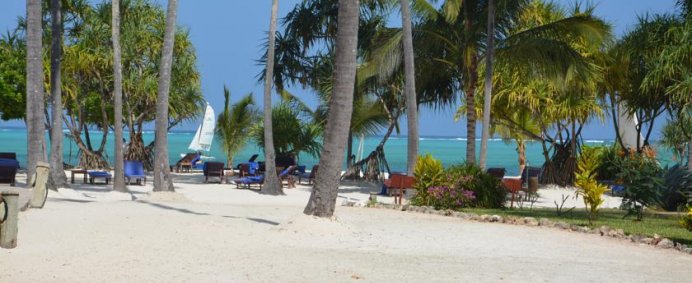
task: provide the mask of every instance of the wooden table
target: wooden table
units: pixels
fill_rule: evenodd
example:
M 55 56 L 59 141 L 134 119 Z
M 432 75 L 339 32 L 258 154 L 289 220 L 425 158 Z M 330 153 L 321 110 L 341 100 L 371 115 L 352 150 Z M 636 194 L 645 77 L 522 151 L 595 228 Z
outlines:
M 78 174 L 82 174 L 83 178 L 83 183 L 85 184 L 87 183 L 87 179 L 88 171 L 84 169 L 72 169 L 71 171 L 70 169 L 71 175 L 71 183 L 75 183 L 75 175 Z

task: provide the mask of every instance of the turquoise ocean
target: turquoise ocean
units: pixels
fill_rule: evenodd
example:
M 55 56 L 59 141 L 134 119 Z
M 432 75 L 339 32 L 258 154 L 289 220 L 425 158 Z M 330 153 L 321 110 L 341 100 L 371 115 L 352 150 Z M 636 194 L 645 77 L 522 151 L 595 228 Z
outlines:
M 442 161 L 445 166 L 457 164 L 464 162 L 466 139 L 462 137 L 420 137 L 420 154 L 430 153 L 434 157 Z M 508 175 L 519 175 L 518 168 L 518 158 L 515 142 L 506 142 L 500 139 L 490 139 L 488 146 L 488 167 L 506 167 Z M 21 167 L 26 165 L 27 136 L 26 129 L 2 128 L 0 132 L 0 152 L 16 152 Z M 385 146 L 385 154 L 389 165 L 392 171 L 405 171 L 406 165 L 407 136 L 391 136 Z M 168 132 L 170 164 L 174 164 L 180 158 L 180 154 L 188 152 L 187 148 L 194 135 L 194 132 L 179 132 Z M 540 143 L 531 142 L 527 144 L 526 152 L 529 166 L 539 166 L 543 164 L 543 159 Z M 234 158 L 234 163 L 246 161 L 254 154 L 260 154 L 259 160 L 263 160 L 262 150 L 250 140 L 245 147 Z M 69 164 L 76 165 L 77 161 L 78 148 L 69 138 L 64 139 L 64 161 Z M 378 145 L 382 137 L 376 136 L 364 137 L 363 154 L 365 157 Z M 211 151 L 204 154 L 215 157 L 215 161 L 226 162 L 226 158 L 222 152 L 218 143 L 214 141 Z M 658 157 L 662 165 L 674 164 L 670 151 L 659 148 Z M 304 154 L 299 157 L 299 163 L 309 168 L 318 162 L 316 158 Z M 613 140 L 591 140 L 585 139 L 584 143 L 592 146 L 613 144 Z M 113 141 L 112 132 L 108 138 L 106 148 L 107 157 L 112 163 Z M 101 139 L 100 131 L 92 131 L 91 139 L 93 144 L 98 145 Z M 154 131 L 145 131 L 143 137 L 146 145 L 154 139 Z M 354 138 L 354 155 L 359 147 L 359 138 Z M 477 141 L 476 149 L 480 148 L 480 142 Z M 125 136 L 127 140 L 129 134 L 125 131 Z

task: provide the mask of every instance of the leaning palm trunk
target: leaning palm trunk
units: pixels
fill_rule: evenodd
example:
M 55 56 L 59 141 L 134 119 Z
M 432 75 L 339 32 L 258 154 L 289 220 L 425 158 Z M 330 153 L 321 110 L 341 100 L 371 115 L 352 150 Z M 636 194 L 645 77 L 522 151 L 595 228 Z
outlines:
M 396 122 L 392 121 L 386 133 L 376 148 L 368 156 L 352 165 L 347 169 L 341 179 L 351 179 L 356 180 L 361 178 L 370 181 L 382 181 L 384 178 L 383 172 L 386 172 L 391 175 L 391 171 L 387 162 L 384 151 L 384 146 L 396 126 Z
M 486 61 L 485 83 L 484 88 L 484 101 L 483 110 L 482 133 L 480 151 L 479 164 L 481 168 L 485 169 L 487 165 L 487 154 L 488 140 L 490 136 L 490 116 L 492 97 L 492 86 L 493 82 L 492 78 L 493 74 L 493 63 L 494 41 L 494 28 L 495 8 L 495 4 L 493 0 L 488 0 L 488 13 L 487 36 Z
M 264 129 L 265 173 L 264 186 L 260 192 L 271 195 L 282 195 L 283 193 L 281 184 L 276 173 L 275 156 L 275 151 L 273 137 L 272 114 L 271 95 L 275 48 L 276 21 L 278 10 L 278 0 L 273 0 L 270 22 L 269 39 L 267 62 L 265 77 L 264 100 Z
M 344 153 L 351 119 L 353 104 L 353 97 L 355 82 L 359 16 L 359 0 L 339 0 L 338 13 L 338 24 L 335 55 L 334 86 L 332 95 L 329 104 L 329 109 L 324 136 L 324 143 L 319 164 L 319 169 L 316 175 L 315 184 L 309 200 L 304 211 L 305 214 L 321 217 L 331 217 L 334 212 L 341 172 L 341 165 L 344 158 Z
M 53 189 L 67 186 L 67 179 L 64 171 L 63 162 L 63 125 L 62 113 L 63 111 L 61 93 L 61 70 L 62 46 L 62 25 L 61 4 L 61 0 L 51 0 L 51 75 L 50 79 L 52 107 L 51 110 L 51 126 L 50 135 L 51 139 L 50 162 L 50 172 L 49 181 L 47 184 L 48 188 Z
M 41 161 L 45 161 L 45 123 L 43 85 L 42 46 L 42 1 L 38 0 L 27 0 L 27 16 L 26 20 L 27 28 L 26 42 L 27 46 L 26 81 L 26 109 L 27 139 L 28 144 L 27 151 L 27 176 L 32 176 L 35 172 L 37 163 Z
M 415 163 L 417 159 L 419 143 L 418 122 L 418 114 L 415 81 L 415 72 L 414 53 L 413 49 L 411 19 L 410 13 L 409 0 L 400 0 L 402 16 L 403 34 L 404 59 L 405 69 L 405 93 L 407 109 L 408 142 L 407 145 L 407 171 L 408 175 L 412 175 L 415 167 Z
M 112 39 L 114 58 L 114 117 L 115 144 L 114 152 L 115 156 L 113 189 L 117 191 L 127 192 L 127 188 L 125 185 L 124 176 L 123 130 L 123 123 L 122 110 L 123 106 L 122 95 L 122 74 L 121 57 L 120 34 L 120 0 L 112 0 Z
M 171 72 L 177 13 L 177 0 L 169 0 L 168 5 L 162 55 L 159 74 L 157 97 L 155 127 L 155 151 L 154 174 L 154 191 L 174 191 L 173 184 L 170 175 L 170 168 L 168 164 L 168 143 L 167 136 L 169 115 L 168 114 L 170 85 L 171 83 Z

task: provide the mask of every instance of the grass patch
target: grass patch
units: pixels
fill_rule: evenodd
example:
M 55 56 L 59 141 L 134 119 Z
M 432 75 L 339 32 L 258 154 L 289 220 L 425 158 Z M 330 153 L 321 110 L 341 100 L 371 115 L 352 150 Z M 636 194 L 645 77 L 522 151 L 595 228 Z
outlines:
M 586 213 L 583 209 L 576 209 L 570 213 L 558 217 L 554 209 L 544 208 L 535 208 L 532 210 L 525 209 L 521 210 L 517 209 L 463 209 L 464 212 L 479 214 L 522 217 L 546 218 L 552 221 L 563 221 L 567 223 L 596 228 L 605 225 L 613 229 L 623 229 L 626 234 L 634 234 L 643 235 L 651 237 L 655 234 L 665 237 L 676 242 L 692 245 L 692 233 L 684 228 L 679 223 L 681 216 L 676 214 L 665 214 L 646 212 L 643 221 L 635 221 L 633 217 L 623 218 L 627 211 L 616 209 L 600 209 L 598 217 L 591 226 L 588 223 L 588 217 Z

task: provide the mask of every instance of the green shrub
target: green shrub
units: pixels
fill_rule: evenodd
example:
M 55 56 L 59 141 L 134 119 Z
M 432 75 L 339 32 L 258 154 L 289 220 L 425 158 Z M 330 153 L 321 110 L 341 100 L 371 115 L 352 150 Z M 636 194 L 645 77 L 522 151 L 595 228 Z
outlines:
M 629 213 L 625 216 L 636 215 L 637 220 L 641 220 L 643 216 L 643 211 L 644 207 L 649 207 L 657 203 L 660 193 L 664 185 L 661 172 L 662 172 L 655 159 L 642 154 L 631 153 L 617 159 L 612 165 L 619 172 L 616 176 L 619 182 L 625 186 L 623 198 L 622 208 L 627 209 Z
M 484 172 L 480 167 L 472 165 L 456 165 L 447 169 L 447 180 L 451 187 L 462 190 L 468 190 L 473 192 L 475 197 L 469 204 L 469 206 L 479 208 L 500 208 L 504 206 L 507 192 L 502 185 L 500 180 Z
M 414 176 L 416 180 L 414 187 L 416 190 L 416 195 L 411 201 L 412 204 L 417 205 L 429 205 L 428 196 L 428 188 L 437 187 L 445 185 L 445 175 L 444 168 L 441 161 L 435 159 L 429 154 L 418 157 L 414 171 Z
M 686 204 L 687 200 L 683 193 L 688 192 L 692 192 L 692 175 L 686 168 L 679 165 L 676 165 L 665 170 L 664 171 L 664 185 L 659 195 L 660 196 L 658 202 L 661 207 L 662 208 L 668 211 L 678 211 L 678 209 Z
M 682 217 L 681 223 L 683 227 L 692 232 L 692 205 L 688 205 L 687 208 L 688 211 L 686 215 Z
M 596 171 L 599 165 L 599 157 L 601 149 L 593 147 L 583 146 L 582 150 L 577 163 L 578 169 L 575 175 L 576 182 L 575 183 L 578 188 L 577 195 L 582 195 L 587 213 L 588 213 L 589 223 L 592 224 L 597 217 L 599 207 L 604 201 L 602 197 L 603 193 L 607 190 L 608 186 L 597 183 L 597 175 Z
M 598 159 L 598 166 L 596 170 L 597 175 L 599 180 L 614 180 L 619 172 L 618 167 L 614 166 L 620 157 L 618 153 L 622 151 L 620 147 L 616 145 L 612 146 L 600 147 L 600 153 Z

